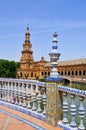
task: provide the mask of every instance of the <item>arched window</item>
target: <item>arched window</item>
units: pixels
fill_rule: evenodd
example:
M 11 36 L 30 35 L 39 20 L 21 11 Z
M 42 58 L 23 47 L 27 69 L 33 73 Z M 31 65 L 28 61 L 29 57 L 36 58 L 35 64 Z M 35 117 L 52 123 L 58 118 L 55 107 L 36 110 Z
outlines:
M 81 76 L 81 71 L 79 71 L 79 75 Z
M 85 71 L 83 71 L 83 75 L 85 75 Z
M 77 73 L 79 72 L 75 71 L 75 75 L 79 74 Z
M 61 75 L 63 75 L 63 71 L 61 71 Z
M 33 73 L 31 73 L 31 77 L 33 77 Z
M 20 74 L 20 77 L 22 77 L 22 71 Z
M 42 75 L 43 77 L 43 72 L 41 73 Z
M 65 76 L 67 74 L 65 70 Z
M 48 72 L 48 77 L 50 74 L 50 72 Z
M 47 73 L 48 72 L 45 72 L 45 76 Z
M 74 75 L 74 71 L 72 71 L 72 75 Z
M 68 75 L 70 75 L 70 71 L 68 71 Z

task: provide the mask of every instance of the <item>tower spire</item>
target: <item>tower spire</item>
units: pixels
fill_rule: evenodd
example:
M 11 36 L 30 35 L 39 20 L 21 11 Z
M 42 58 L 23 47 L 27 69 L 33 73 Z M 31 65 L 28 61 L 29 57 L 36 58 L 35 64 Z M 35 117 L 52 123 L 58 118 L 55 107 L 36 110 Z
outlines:
M 27 25 L 25 37 L 25 41 L 28 42 L 29 41 L 30 43 L 30 36 L 29 27 Z

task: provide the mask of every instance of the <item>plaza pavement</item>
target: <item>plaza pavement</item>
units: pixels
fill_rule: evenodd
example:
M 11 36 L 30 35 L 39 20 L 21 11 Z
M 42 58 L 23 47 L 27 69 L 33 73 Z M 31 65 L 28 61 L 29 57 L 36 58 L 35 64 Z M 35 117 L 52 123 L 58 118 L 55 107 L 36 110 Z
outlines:
M 58 128 L 54 127 L 53 127 L 49 125 L 45 122 L 36 118 L 33 117 L 25 114 L 21 112 L 8 108 L 4 106 L 0 105 L 0 111 L 1 109 L 0 114 L 0 130 L 61 130 L 63 129 L 56 127 Z M 10 116 L 9 114 L 10 112 Z

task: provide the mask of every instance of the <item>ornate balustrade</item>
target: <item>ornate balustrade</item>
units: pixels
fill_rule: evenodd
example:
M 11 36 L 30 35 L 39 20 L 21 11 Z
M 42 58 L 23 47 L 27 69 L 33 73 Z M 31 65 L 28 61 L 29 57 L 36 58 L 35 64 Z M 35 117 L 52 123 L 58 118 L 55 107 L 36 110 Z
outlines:
M 0 104 L 4 105 L 11 108 L 16 109 L 18 110 L 34 116 L 39 118 L 43 120 L 45 120 L 46 110 L 46 84 L 42 82 L 39 82 L 35 80 L 24 80 L 16 79 L 4 78 L 0 78 Z
M 64 128 L 66 130 L 84 130 L 86 129 L 83 122 L 85 120 L 86 122 L 86 119 L 84 119 L 85 115 L 85 111 L 86 111 L 84 107 L 83 102 L 86 97 L 86 91 L 75 89 L 63 86 L 60 86 L 59 85 L 58 90 L 62 92 L 63 96 L 63 100 L 62 104 L 63 108 L 63 117 L 62 121 L 61 121 L 58 123 L 60 127 Z M 80 106 L 76 107 L 75 99 L 76 95 L 79 100 L 79 105 Z M 79 126 L 76 122 L 75 119 L 76 113 L 78 117 L 77 119 L 81 120 L 79 122 Z M 71 117 L 71 121 L 69 123 L 67 116 L 68 113 Z M 69 96 L 71 101 L 70 106 L 68 101 L 68 99 L 67 101 L 68 94 Z
M 35 81 L 37 80 L 24 80 L 16 79 L 0 78 L 0 104 L 25 113 L 36 117 L 43 120 L 46 120 L 46 87 L 46 83 Z M 59 94 L 63 95 L 62 99 L 63 98 L 61 107 L 63 111 L 63 113 L 62 111 L 63 116 L 62 120 L 58 122 L 58 125 L 64 129 L 65 130 L 84 130 L 86 129 L 84 125 L 85 113 L 86 109 L 84 108 L 84 104 L 83 102 L 86 97 L 86 91 L 76 89 L 64 86 L 58 86 L 57 89 L 58 94 Z M 76 115 L 77 114 L 79 120 L 79 124 L 77 124 L 75 119 Z M 77 96 L 78 100 L 78 107 L 77 107 L 75 99 Z M 70 115 L 71 121 L 69 121 L 68 117 L 68 113 Z M 69 99 L 71 103 L 69 104 Z M 57 104 L 58 107 L 58 102 L 56 102 Z M 57 114 L 58 118 L 60 117 Z M 60 113 L 59 109 L 58 110 Z M 60 120 L 59 118 L 58 120 Z M 68 97 L 70 98 L 67 98 Z

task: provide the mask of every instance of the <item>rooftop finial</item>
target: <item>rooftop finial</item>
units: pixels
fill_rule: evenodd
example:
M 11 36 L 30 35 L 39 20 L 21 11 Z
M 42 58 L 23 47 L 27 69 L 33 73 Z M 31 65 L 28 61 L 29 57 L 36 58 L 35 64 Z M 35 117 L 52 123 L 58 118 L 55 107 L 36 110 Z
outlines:
M 57 38 L 56 37 L 58 36 L 56 32 L 53 34 L 53 37 Z
M 26 30 L 28 31 L 26 32 L 29 32 L 29 28 L 28 25 Z

